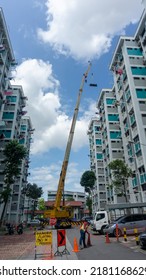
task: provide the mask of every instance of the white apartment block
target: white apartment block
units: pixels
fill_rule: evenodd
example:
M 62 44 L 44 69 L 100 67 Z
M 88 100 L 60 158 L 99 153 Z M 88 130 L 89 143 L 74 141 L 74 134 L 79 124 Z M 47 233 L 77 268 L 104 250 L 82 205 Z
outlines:
M 4 162 L 3 149 L 8 142 L 13 139 L 17 139 L 19 143 L 26 147 L 28 152 L 26 158 L 23 160 L 21 168 L 21 174 L 16 180 L 12 187 L 12 195 L 9 200 L 6 211 L 5 216 L 5 220 L 11 222 L 18 223 L 22 219 L 24 207 L 24 195 L 22 191 L 26 186 L 27 182 L 29 163 L 29 154 L 31 141 L 33 130 L 30 118 L 26 116 L 27 112 L 25 109 L 27 97 L 24 94 L 22 87 L 18 85 L 12 86 L 11 81 L 12 77 L 11 72 L 16 65 L 16 64 L 11 45 L 2 9 L 0 9 L 0 193 L 4 187 L 4 174 L 3 176 Z M 3 208 L 3 204 L 0 204 L 0 216 Z
M 96 117 L 92 118 L 90 122 L 88 131 L 90 151 L 89 158 L 90 156 L 90 168 L 95 174 L 97 180 L 96 181 L 95 187 L 92 194 L 92 209 L 93 213 L 94 213 L 99 210 L 104 210 L 107 199 L 106 196 L 105 176 L 103 157 L 102 148 L 103 140 L 102 142 L 101 128 L 101 124 L 98 118 Z
M 124 198 L 117 195 L 109 188 L 111 180 L 111 175 L 108 168 L 108 163 L 115 159 L 123 159 L 133 171 L 133 177 L 128 182 L 127 193 L 129 202 L 146 202 L 146 14 L 143 13 L 138 26 L 136 33 L 134 37 L 120 37 L 111 62 L 110 69 L 113 73 L 114 84 L 112 89 L 103 89 L 101 92 L 97 102 L 97 107 L 99 111 L 100 117 L 99 125 L 101 125 L 102 157 L 104 165 L 105 182 L 107 193 L 107 203 L 115 203 L 122 202 Z M 97 165 L 102 160 L 94 156 L 91 162 L 95 161 L 95 172 L 97 175 Z M 90 152 L 93 156 L 95 147 L 90 145 Z M 96 119 L 93 125 L 96 126 Z M 99 192 L 98 185 L 97 186 L 97 192 Z M 96 199 L 93 196 L 93 201 Z
M 75 199 L 73 200 L 77 201 L 85 202 L 85 193 L 79 192 L 68 191 L 64 191 L 64 198 L 66 202 L 66 200 L 70 200 Z M 48 201 L 53 201 L 55 200 L 57 191 L 49 190 L 48 193 Z

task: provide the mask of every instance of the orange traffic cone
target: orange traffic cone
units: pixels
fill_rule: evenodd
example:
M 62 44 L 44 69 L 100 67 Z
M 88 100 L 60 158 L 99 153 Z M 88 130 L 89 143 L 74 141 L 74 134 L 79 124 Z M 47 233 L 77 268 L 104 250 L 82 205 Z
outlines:
M 108 233 L 106 233 L 106 243 L 110 243 L 110 241 Z
M 88 233 L 87 246 L 92 246 L 90 238 L 90 233 Z
M 77 242 L 77 238 L 75 236 L 74 241 L 74 250 L 73 248 L 72 252 L 79 252 L 78 243 Z

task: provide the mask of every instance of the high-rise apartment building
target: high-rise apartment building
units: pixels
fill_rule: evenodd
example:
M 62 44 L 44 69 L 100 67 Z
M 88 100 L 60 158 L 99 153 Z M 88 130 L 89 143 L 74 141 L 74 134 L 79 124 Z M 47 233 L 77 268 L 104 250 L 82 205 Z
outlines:
M 101 126 L 102 157 L 104 168 L 106 192 L 106 203 L 113 203 L 124 202 L 122 198 L 109 188 L 111 181 L 111 175 L 108 166 L 109 163 L 115 159 L 122 159 L 133 170 L 133 176 L 128 180 L 127 187 L 127 196 L 129 202 L 146 202 L 146 14 L 144 12 L 141 18 L 136 32 L 134 37 L 120 37 L 110 65 L 110 69 L 113 73 L 114 84 L 112 89 L 103 89 L 101 92 L 97 102 L 97 106 L 100 116 L 99 126 Z M 94 159 L 91 159 L 91 165 L 94 160 L 95 162 L 95 173 L 97 173 L 97 167 L 101 159 L 94 155 Z M 94 154 L 94 147 L 92 147 L 90 142 L 90 154 Z M 95 188 L 99 194 L 98 184 Z M 95 126 L 97 121 L 94 120 L 93 126 Z M 90 131 L 91 124 L 89 124 L 89 129 Z M 96 194 L 92 199 L 95 200 Z M 91 137 L 89 133 L 89 142 Z
M 106 195 L 105 176 L 103 159 L 102 146 L 103 142 L 102 141 L 101 128 L 101 124 L 99 121 L 98 117 L 96 117 L 91 119 L 89 126 L 88 133 L 89 138 L 90 154 L 89 153 L 90 161 L 90 168 L 95 174 L 97 181 L 96 179 L 96 184 L 94 189 L 92 193 L 92 205 L 93 213 L 97 211 L 98 210 L 104 210 L 106 202 Z
M 12 77 L 11 75 L 11 71 L 16 64 L 5 20 L 2 9 L 0 9 L 0 193 L 4 188 L 4 177 L 3 173 L 4 165 L 4 158 L 3 151 L 5 146 L 10 140 L 15 139 L 21 144 L 27 148 L 27 157 L 23 160 L 21 168 L 21 175 L 15 179 L 15 183 L 11 186 L 12 190 L 11 196 L 8 203 L 5 214 L 5 219 L 8 221 L 14 222 L 16 223 L 20 221 L 23 215 L 24 205 L 24 198 L 23 189 L 26 187 L 27 181 L 29 162 L 29 154 L 32 132 L 33 134 L 33 130 L 30 118 L 26 116 L 27 112 L 25 109 L 27 97 L 24 94 L 22 87 L 18 85 L 12 85 L 11 82 Z M 3 209 L 3 204 L 0 204 L 0 216 Z

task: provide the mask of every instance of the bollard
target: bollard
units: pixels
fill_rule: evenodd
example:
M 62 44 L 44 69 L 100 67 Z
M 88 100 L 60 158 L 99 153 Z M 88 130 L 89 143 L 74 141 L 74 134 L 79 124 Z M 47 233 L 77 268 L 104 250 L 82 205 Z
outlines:
M 88 236 L 87 242 L 87 246 L 92 246 L 90 238 L 90 233 L 87 232 Z
M 110 241 L 108 233 L 106 233 L 106 243 L 110 243 Z
M 126 228 L 122 229 L 124 230 L 124 241 L 127 242 L 127 239 Z
M 134 231 L 135 237 L 136 245 L 139 245 L 138 235 L 138 231 L 135 227 Z

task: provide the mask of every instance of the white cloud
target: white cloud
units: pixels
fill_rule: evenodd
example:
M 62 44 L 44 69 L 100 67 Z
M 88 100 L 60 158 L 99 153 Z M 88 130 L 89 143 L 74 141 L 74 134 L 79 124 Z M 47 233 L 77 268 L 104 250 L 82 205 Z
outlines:
M 54 78 L 52 70 L 52 65 L 48 62 L 44 62 L 41 60 L 32 59 L 28 59 L 23 61 L 21 65 L 19 65 L 14 73 L 15 82 L 12 83 L 15 84 L 22 85 L 25 95 L 28 96 L 28 104 L 27 108 L 28 114 L 31 117 L 32 123 L 35 129 L 34 138 L 34 142 L 31 151 L 33 154 L 46 152 L 53 148 L 65 149 L 69 132 L 71 125 L 72 118 L 63 112 L 59 95 L 59 81 Z M 75 131 L 75 135 L 73 143 L 73 148 L 76 150 L 88 144 L 87 133 L 88 123 L 93 112 L 93 106 L 90 101 L 89 109 L 82 113 L 82 117 L 77 120 Z
M 47 200 L 47 192 L 50 190 L 57 190 L 59 180 L 59 176 L 61 168 L 61 162 L 56 162 L 58 163 L 52 164 L 49 166 L 44 166 L 37 168 L 33 168 L 31 171 L 31 177 L 29 181 L 31 184 L 35 183 L 40 187 L 42 187 L 44 193 L 43 195 L 46 200 Z M 67 172 L 67 174 L 65 184 L 65 188 L 66 190 L 75 191 L 79 191 L 83 192 L 85 190 L 84 189 L 80 184 L 80 179 L 82 175 L 83 172 L 79 171 L 78 164 L 76 163 L 70 163 L 68 167 L 69 172 Z
M 66 55 L 70 55 L 76 59 L 92 59 L 99 56 L 107 51 L 111 45 L 112 39 L 116 34 L 123 34 L 125 27 L 131 23 L 136 23 L 139 19 L 143 9 L 143 6 L 140 0 L 109 0 L 89 0 L 86 1 L 82 0 L 60 0 L 58 5 L 58 0 L 47 0 L 46 3 L 47 10 L 46 14 L 47 30 L 38 29 L 38 36 L 43 42 L 48 43 L 58 52 Z

